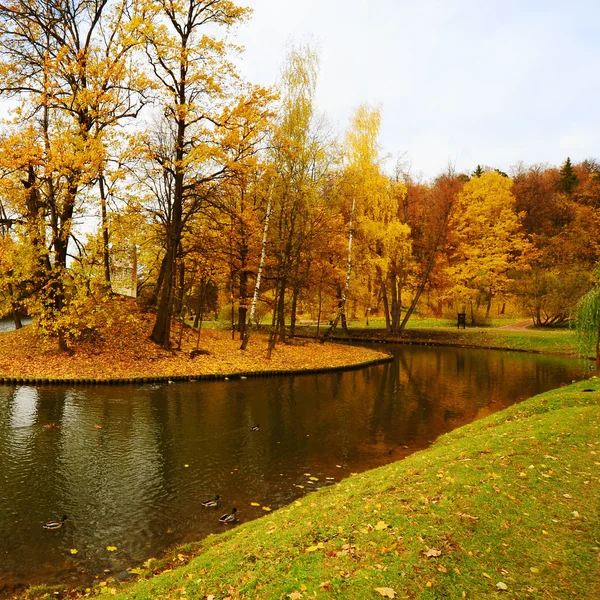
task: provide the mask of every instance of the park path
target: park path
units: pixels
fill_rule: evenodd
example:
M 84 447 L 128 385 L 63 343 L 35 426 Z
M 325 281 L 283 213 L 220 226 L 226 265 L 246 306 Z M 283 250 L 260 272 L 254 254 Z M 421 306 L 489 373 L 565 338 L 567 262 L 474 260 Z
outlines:
M 529 326 L 533 325 L 533 321 L 530 319 L 531 320 L 524 321 L 503 326 L 498 328 L 499 329 L 510 330 L 521 331 L 525 329 Z

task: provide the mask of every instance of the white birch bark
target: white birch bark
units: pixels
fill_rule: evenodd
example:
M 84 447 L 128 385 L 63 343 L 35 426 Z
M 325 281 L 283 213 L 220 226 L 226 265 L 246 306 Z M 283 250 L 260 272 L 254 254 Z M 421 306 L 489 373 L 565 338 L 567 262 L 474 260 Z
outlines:
M 242 342 L 240 349 L 245 350 L 249 341 L 250 333 L 250 329 L 255 318 L 256 308 L 259 296 L 262 274 L 264 267 L 266 254 L 268 230 L 272 209 L 272 199 L 270 195 L 269 198 L 263 233 L 261 256 L 256 280 L 254 293 L 249 316 L 248 324 L 244 330 Z

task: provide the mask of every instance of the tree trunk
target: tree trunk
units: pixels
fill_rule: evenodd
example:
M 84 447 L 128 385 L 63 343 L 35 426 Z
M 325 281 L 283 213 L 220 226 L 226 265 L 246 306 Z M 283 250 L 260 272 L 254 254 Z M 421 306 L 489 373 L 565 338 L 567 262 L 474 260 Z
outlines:
M 173 285 L 176 249 L 171 242 L 167 250 L 165 257 L 165 266 L 164 275 L 156 319 L 151 336 L 150 336 L 153 341 L 168 349 L 170 341 L 171 322 L 173 302 Z
M 99 175 L 99 185 L 101 205 L 101 221 L 103 241 L 103 253 L 104 275 L 106 283 L 110 286 L 111 281 L 110 272 L 109 240 L 109 234 L 107 216 L 107 199 L 105 187 L 105 181 L 103 169 L 101 167 Z
M 299 288 L 295 286 L 292 293 L 291 319 L 290 320 L 290 331 L 289 333 L 290 337 L 294 337 L 295 333 L 296 322 L 297 304 L 298 297 L 299 293 Z
M 321 343 L 324 343 L 331 335 L 337 326 L 339 321 L 343 316 L 345 319 L 345 306 L 347 295 L 349 288 L 352 269 L 352 255 L 354 228 L 353 223 L 356 201 L 357 200 L 353 199 L 350 213 L 349 226 L 348 256 L 347 263 L 347 272 L 345 285 L 337 315 L 328 329 L 320 339 Z
M 265 262 L 269 225 L 272 209 L 272 202 L 270 194 L 269 198 L 263 231 L 263 236 L 260 261 L 256 280 L 253 298 L 251 306 L 248 325 L 244 330 L 242 338 L 241 350 L 245 350 L 248 344 L 250 333 L 250 329 L 254 321 L 256 312 L 256 308 L 259 296 L 262 276 Z

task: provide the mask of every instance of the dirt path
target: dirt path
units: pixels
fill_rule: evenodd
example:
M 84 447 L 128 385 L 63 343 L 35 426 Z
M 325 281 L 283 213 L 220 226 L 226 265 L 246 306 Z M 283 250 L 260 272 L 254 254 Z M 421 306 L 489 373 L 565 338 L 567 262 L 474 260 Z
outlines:
M 532 325 L 533 325 L 533 321 L 531 320 L 526 320 L 528 321 L 524 321 L 503 326 L 498 328 L 498 329 L 519 331 L 523 330 Z

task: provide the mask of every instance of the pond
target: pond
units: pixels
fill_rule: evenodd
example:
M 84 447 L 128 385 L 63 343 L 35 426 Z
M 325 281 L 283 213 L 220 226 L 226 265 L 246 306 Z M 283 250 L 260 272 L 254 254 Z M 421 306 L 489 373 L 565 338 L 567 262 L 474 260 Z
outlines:
M 4 317 L 0 319 L 0 332 L 14 331 L 15 327 L 14 321 L 12 317 Z M 31 323 L 31 318 L 24 315 L 21 319 L 22 325 L 27 325 Z
M 42 582 L 84 584 L 98 576 L 127 577 L 126 568 L 160 554 L 168 547 L 228 528 L 218 523 L 219 515 L 236 506 L 241 523 L 266 514 L 262 507 L 276 509 L 321 486 L 331 484 L 349 475 L 394 461 L 428 445 L 441 434 L 531 396 L 585 376 L 583 364 L 571 359 L 507 352 L 435 347 L 391 346 L 394 362 L 352 371 L 314 375 L 141 386 L 59 387 L 0 386 L 0 595 L 26 584 Z M 43 530 L 42 523 L 68 514 L 66 525 L 57 531 Z M 201 502 L 219 493 L 223 504 L 216 510 L 202 508 Z

